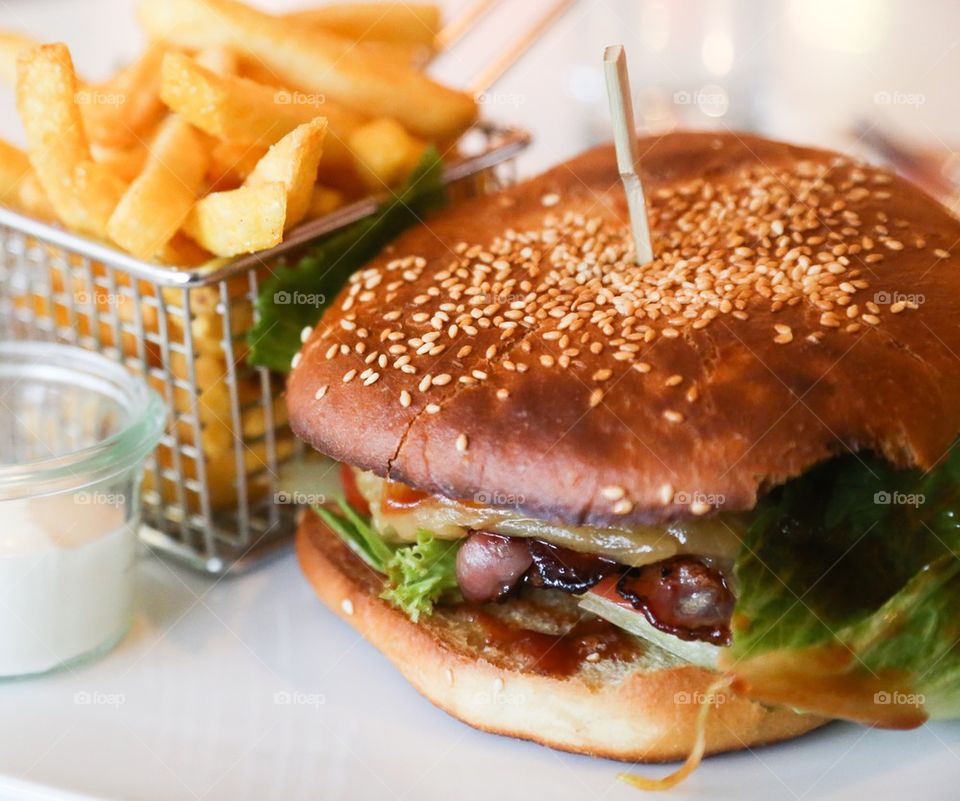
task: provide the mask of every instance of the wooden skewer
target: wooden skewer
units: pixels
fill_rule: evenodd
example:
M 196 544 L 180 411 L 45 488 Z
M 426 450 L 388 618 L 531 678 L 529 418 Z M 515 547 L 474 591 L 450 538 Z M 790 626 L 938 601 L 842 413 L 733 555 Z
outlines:
M 460 15 L 447 24 L 439 33 L 436 40 L 437 51 L 441 52 L 448 49 L 468 32 L 476 22 L 492 9 L 501 0 L 475 0 L 475 2 Z
M 539 17 L 532 27 L 526 31 L 490 64 L 485 67 L 471 82 L 467 90 L 476 95 L 488 91 L 529 48 L 547 28 L 563 15 L 577 0 L 554 0 L 545 13 Z
M 639 156 L 625 51 L 622 45 L 608 46 L 604 52 L 604 70 L 619 172 L 626 195 L 632 233 L 634 240 L 637 264 L 644 264 L 654 260 L 642 182 L 636 171 Z

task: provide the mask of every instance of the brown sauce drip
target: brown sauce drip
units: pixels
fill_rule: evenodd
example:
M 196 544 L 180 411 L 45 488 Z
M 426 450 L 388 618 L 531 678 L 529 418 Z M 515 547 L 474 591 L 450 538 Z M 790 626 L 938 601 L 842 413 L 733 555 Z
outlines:
M 592 616 L 579 621 L 563 634 L 550 634 L 516 626 L 481 610 L 475 610 L 472 614 L 483 631 L 485 645 L 510 654 L 511 658 L 519 658 L 526 662 L 525 668 L 549 676 L 567 677 L 577 672 L 583 662 L 613 659 L 626 662 L 636 657 L 641 648 L 630 635 L 607 621 Z

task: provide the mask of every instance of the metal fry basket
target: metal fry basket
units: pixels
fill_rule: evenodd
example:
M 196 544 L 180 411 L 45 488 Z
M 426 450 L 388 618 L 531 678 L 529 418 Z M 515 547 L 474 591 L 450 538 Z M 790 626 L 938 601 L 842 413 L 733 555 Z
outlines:
M 245 334 L 256 319 L 254 302 L 273 261 L 294 254 L 312 241 L 374 212 L 380 200 L 370 197 L 295 228 L 277 248 L 195 269 L 179 269 L 141 261 L 111 247 L 0 206 L 0 338 L 58 341 L 100 351 L 146 377 L 170 407 L 170 422 L 159 446 L 147 463 L 142 500 L 144 518 L 142 537 L 150 545 L 214 574 L 252 564 L 293 532 L 295 506 L 275 503 L 281 467 L 298 455 L 299 448 L 286 422 L 282 377 L 247 364 Z M 519 129 L 479 123 L 462 138 L 459 156 L 445 166 L 444 179 L 454 198 L 491 192 L 514 180 L 513 158 L 530 143 L 529 134 Z

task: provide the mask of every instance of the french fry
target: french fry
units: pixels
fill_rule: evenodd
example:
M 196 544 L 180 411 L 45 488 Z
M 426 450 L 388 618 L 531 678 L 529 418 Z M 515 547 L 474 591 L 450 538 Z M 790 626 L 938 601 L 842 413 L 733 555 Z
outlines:
M 256 251 L 276 246 L 282 239 L 286 209 L 286 188 L 282 183 L 276 182 L 254 186 L 246 186 L 233 190 L 212 193 L 197 201 L 187 218 L 184 227 L 185 232 L 205 249 L 218 256 L 232 256 Z
M 324 98 L 266 86 L 244 78 L 215 74 L 188 57 L 178 53 L 168 53 L 163 62 L 161 96 L 167 105 L 200 129 L 217 138 L 235 144 L 269 147 L 298 126 L 320 116 L 325 116 L 331 129 L 324 157 L 324 165 L 350 164 L 350 155 L 344 143 L 353 131 L 364 122 L 359 116 L 326 102 Z
M 287 83 L 303 91 L 321 93 L 329 100 L 341 103 L 367 116 L 395 118 L 415 134 L 432 140 L 448 140 L 456 137 L 472 123 L 476 115 L 476 104 L 469 95 L 440 85 L 418 71 L 358 50 L 350 40 L 286 19 L 269 15 L 232 0 L 144 0 L 140 7 L 140 20 L 151 36 L 187 48 L 222 46 L 233 48 L 260 61 Z
M 20 55 L 18 65 L 17 104 L 27 137 L 29 159 L 56 213 L 67 225 L 101 237 L 105 235 L 107 221 L 125 189 L 125 183 L 107 168 L 93 161 L 84 131 L 82 119 L 75 101 L 77 82 L 69 52 L 64 44 L 52 44 L 35 48 Z
M 240 62 L 238 55 L 233 51 L 220 47 L 205 48 L 195 55 L 196 62 L 205 68 L 219 75 L 233 75 L 238 73 Z
M 338 190 L 328 187 L 320 185 L 315 185 L 313 190 L 307 212 L 307 217 L 312 218 L 322 217 L 333 212 L 338 208 L 344 205 L 345 201 L 344 195 Z
M 22 210 L 35 217 L 46 220 L 52 220 L 56 219 L 56 213 L 51 204 L 35 172 L 31 170 L 24 176 L 19 188 L 19 204 Z
M 0 84 L 15 88 L 17 80 L 17 59 L 20 53 L 39 46 L 39 42 L 25 35 L 14 32 L 0 32 Z
M 148 153 L 148 145 L 139 143 L 127 148 L 118 148 L 110 147 L 91 142 L 90 147 L 94 161 L 107 167 L 115 174 L 126 181 L 131 181 L 139 175 L 146 161 Z
M 211 150 L 208 177 L 214 191 L 236 188 L 241 185 L 268 150 L 258 145 L 239 144 L 235 142 L 220 141 L 215 144 Z
M 326 120 L 319 117 L 298 127 L 270 148 L 266 155 L 259 161 L 243 184 L 250 187 L 277 182 L 283 183 L 287 190 L 285 230 L 288 230 L 306 216 L 317 175 L 326 128 Z
M 21 202 L 21 194 L 24 181 L 31 172 L 31 167 L 26 153 L 6 141 L 0 140 L 0 203 L 9 206 L 19 206 Z
M 335 3 L 290 13 L 285 17 L 295 23 L 322 28 L 345 38 L 360 42 L 375 41 L 418 44 L 432 47 L 440 30 L 441 20 L 440 7 L 434 4 L 395 3 L 385 2 Z
M 157 259 L 164 264 L 184 268 L 194 267 L 204 264 L 213 258 L 212 254 L 195 242 L 181 231 L 174 235 L 172 239 L 166 243 L 157 255 Z
M 151 44 L 137 60 L 103 83 L 81 87 L 77 93 L 77 101 L 80 106 L 86 133 L 90 141 L 111 148 L 130 148 L 144 142 L 162 115 L 163 107 L 159 94 L 159 69 L 165 50 L 161 45 Z
M 128 188 L 108 221 L 107 232 L 111 239 L 134 255 L 147 260 L 156 256 L 178 230 L 195 202 L 205 177 L 208 160 L 207 152 L 201 137 L 186 121 L 173 115 L 163 124 L 150 148 L 150 153 L 143 170 Z
M 381 118 L 370 122 L 355 131 L 349 140 L 349 144 L 356 160 L 358 172 L 370 188 L 377 190 L 394 185 L 405 177 L 415 165 L 426 145 L 423 141 L 411 136 L 397 121 L 386 118 Z

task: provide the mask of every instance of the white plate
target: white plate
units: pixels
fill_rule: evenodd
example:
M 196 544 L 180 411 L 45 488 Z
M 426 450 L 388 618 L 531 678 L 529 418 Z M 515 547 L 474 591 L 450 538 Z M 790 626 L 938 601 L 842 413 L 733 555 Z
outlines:
M 0 799 L 86 798 L 147 801 L 196 798 L 211 801 L 453 800 L 462 801 L 637 799 L 642 794 L 615 779 L 621 764 L 564 754 L 532 744 L 480 733 L 447 716 L 418 695 L 372 647 L 320 605 L 289 554 L 254 574 L 216 584 L 147 556 L 141 564 L 143 606 L 132 631 L 117 650 L 98 662 L 70 672 L 0 685 Z M 664 799 L 729 799 L 737 801 L 784 799 L 957 799 L 960 770 L 960 725 L 951 722 L 904 733 L 874 731 L 837 724 L 794 742 L 708 760 L 689 781 Z M 639 768 L 659 776 L 666 767 Z

